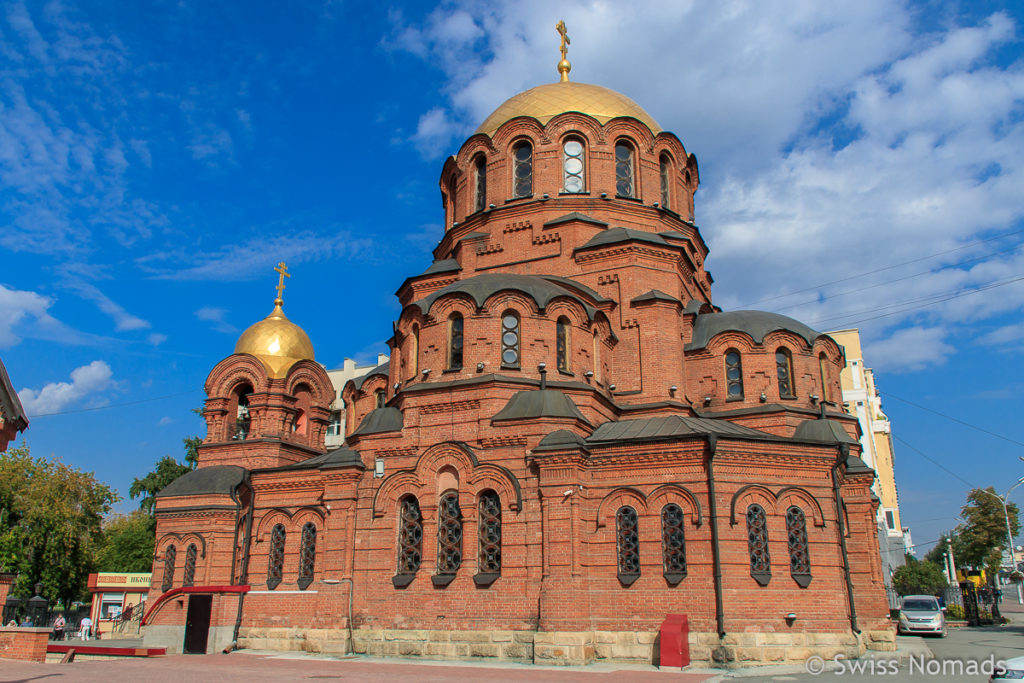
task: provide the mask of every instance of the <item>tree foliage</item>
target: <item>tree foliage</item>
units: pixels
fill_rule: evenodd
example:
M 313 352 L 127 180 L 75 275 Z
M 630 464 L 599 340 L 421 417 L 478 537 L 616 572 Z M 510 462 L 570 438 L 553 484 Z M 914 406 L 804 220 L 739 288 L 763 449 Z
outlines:
M 83 472 L 56 460 L 32 457 L 29 448 L 23 445 L 0 454 L 0 564 L 8 571 L 18 574 L 14 594 L 29 594 L 36 582 L 43 584 L 42 594 L 49 599 L 67 602 L 83 596 L 103 518 L 119 498 L 116 492 L 96 479 L 92 473 Z
M 921 594 L 935 595 L 947 585 L 947 580 L 939 565 L 929 561 L 919 561 L 908 554 L 906 564 L 896 569 L 892 577 L 893 586 L 900 595 Z
M 155 519 L 139 509 L 127 515 L 113 515 L 104 521 L 102 534 L 97 545 L 95 557 L 95 570 L 103 572 L 149 572 L 152 568 L 155 539 Z
M 954 543 L 955 559 L 959 565 L 968 565 L 978 569 L 984 568 L 990 576 L 995 576 L 999 569 L 1008 544 L 1006 520 L 1008 516 L 1011 532 L 1014 537 L 1019 533 L 1018 508 L 1012 503 L 1007 504 L 1005 517 L 1003 506 L 993 487 L 985 489 L 974 489 L 968 494 L 967 503 L 961 508 L 961 516 L 964 522 L 957 527 Z
M 192 469 L 189 465 L 182 464 L 170 456 L 165 456 L 156 463 L 155 468 L 141 479 L 135 478 L 129 490 L 129 494 L 132 499 L 141 497 L 139 508 L 148 515 L 153 515 L 154 511 L 156 493 L 178 478 Z

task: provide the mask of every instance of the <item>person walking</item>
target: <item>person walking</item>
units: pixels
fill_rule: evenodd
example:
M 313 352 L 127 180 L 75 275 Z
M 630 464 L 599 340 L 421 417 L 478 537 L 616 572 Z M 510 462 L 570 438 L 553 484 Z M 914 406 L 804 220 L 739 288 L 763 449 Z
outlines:
M 92 621 L 89 616 L 85 616 L 80 623 L 81 629 L 80 636 L 84 642 L 90 640 Z
M 53 624 L 54 639 L 61 642 L 64 638 L 64 632 L 66 624 L 66 621 L 62 613 L 55 620 Z

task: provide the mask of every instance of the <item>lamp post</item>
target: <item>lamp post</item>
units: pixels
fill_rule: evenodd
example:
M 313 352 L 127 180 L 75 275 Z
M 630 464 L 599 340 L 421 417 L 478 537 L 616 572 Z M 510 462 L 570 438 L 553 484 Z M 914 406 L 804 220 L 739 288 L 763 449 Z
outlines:
M 1011 529 L 1008 517 L 1008 511 L 1007 504 L 1010 493 L 1016 488 L 1024 483 L 1024 477 L 1021 477 L 1006 493 L 1003 497 L 983 489 L 976 489 L 982 492 L 997 498 L 1002 504 L 1004 511 L 1004 518 L 1006 525 L 1008 545 L 1009 563 L 1011 571 L 1016 570 L 1013 551 L 1013 541 Z M 1018 600 L 1018 604 L 1024 604 L 1024 596 L 1020 582 L 1016 582 L 1016 587 Z

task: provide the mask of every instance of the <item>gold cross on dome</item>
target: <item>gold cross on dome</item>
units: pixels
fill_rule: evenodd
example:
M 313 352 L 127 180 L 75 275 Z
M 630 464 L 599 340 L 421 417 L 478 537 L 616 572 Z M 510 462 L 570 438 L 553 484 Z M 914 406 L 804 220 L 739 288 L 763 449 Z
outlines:
M 284 261 L 282 261 L 274 268 L 275 272 L 279 273 L 279 282 L 276 288 L 277 292 L 277 297 L 275 304 L 279 305 L 283 303 L 282 295 L 285 288 L 284 279 L 286 277 L 291 277 L 291 274 L 287 272 L 287 268 Z
M 560 50 L 561 58 L 557 68 L 560 74 L 560 80 L 563 82 L 569 82 L 568 74 L 571 69 L 571 65 L 567 59 L 567 49 L 571 42 L 567 34 L 567 29 L 564 21 L 560 20 L 556 26 L 556 30 L 560 34 L 561 38 Z

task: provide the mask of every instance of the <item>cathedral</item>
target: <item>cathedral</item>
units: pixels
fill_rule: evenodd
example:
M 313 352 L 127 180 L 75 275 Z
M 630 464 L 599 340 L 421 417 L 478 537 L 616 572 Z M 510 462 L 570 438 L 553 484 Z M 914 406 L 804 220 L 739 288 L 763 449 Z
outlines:
M 789 317 L 752 310 L 724 312 L 712 303 L 707 247 L 694 220 L 694 196 L 700 181 L 697 159 L 636 102 L 607 88 L 570 81 L 564 34 L 558 80 L 515 95 L 499 106 L 440 169 L 445 229 L 429 267 L 402 282 L 388 361 L 334 388 L 306 333 L 283 313 L 284 263 L 271 315 L 248 328 L 206 379 L 205 433 L 197 467 L 159 492 L 153 579 L 144 619 L 146 644 L 177 652 L 211 652 L 239 648 L 580 665 L 602 660 L 658 663 L 659 630 L 670 614 L 685 617 L 684 645 L 695 664 L 734 666 L 895 649 L 876 538 L 874 472 L 861 461 L 856 419 L 842 411 L 840 380 L 845 350 L 828 337 Z M 328 450 L 324 440 L 339 391 L 345 407 L 344 444 Z

